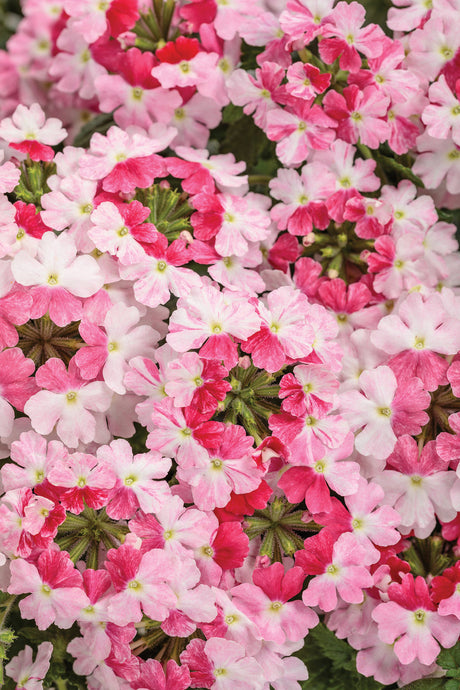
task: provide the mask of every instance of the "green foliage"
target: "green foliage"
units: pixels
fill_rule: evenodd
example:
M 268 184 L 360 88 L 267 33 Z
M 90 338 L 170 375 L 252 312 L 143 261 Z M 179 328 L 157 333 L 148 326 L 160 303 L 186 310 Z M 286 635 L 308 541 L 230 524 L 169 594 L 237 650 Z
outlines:
M 103 134 L 105 134 L 111 126 L 115 124 L 112 113 L 107 114 L 105 113 L 96 116 L 92 118 L 83 126 L 75 137 L 73 144 L 76 147 L 89 147 L 91 136 L 96 132 Z
M 0 0 L 0 49 L 4 49 L 7 41 L 14 32 L 16 24 L 20 19 L 21 12 L 19 0 Z
M 302 684 L 303 690 L 377 690 L 384 687 L 371 678 L 367 678 L 358 673 L 356 669 L 356 653 L 347 642 L 339 639 L 322 622 L 317 627 L 310 631 L 306 639 L 304 647 L 297 654 L 307 666 L 310 678 Z

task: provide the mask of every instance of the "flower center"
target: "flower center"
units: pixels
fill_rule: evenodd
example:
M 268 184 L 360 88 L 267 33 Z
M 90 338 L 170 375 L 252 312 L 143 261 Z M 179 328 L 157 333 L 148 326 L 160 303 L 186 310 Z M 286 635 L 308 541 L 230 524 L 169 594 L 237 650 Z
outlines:
M 426 611 L 422 609 L 419 609 L 414 612 L 414 619 L 417 624 L 421 624 L 424 623 L 426 615 Z
M 211 464 L 213 468 L 213 469 L 220 470 L 222 469 L 223 465 L 223 464 L 222 460 L 218 458 L 215 458 L 211 460 Z
M 129 232 L 128 228 L 125 226 L 124 226 L 117 231 L 118 236 L 122 237 L 126 236 Z
M 182 72 L 182 73 L 186 74 L 190 72 L 190 67 L 187 61 L 182 61 L 179 66 L 179 67 Z
M 382 408 L 378 408 L 378 413 L 383 416 L 386 417 L 390 417 L 392 413 L 392 412 L 391 408 L 387 407 L 380 407 Z
M 77 392 L 75 391 L 68 391 L 66 394 L 66 399 L 68 403 L 75 403 L 77 400 Z
M 86 485 L 86 479 L 84 477 L 80 477 L 77 482 L 77 485 L 81 488 L 85 487 Z
M 127 486 L 132 486 L 137 480 L 137 478 L 135 476 L 131 475 L 124 479 L 124 484 Z
M 414 348 L 419 350 L 424 349 L 425 345 L 425 341 L 423 337 L 416 336 L 414 343 Z
M 47 281 L 49 285 L 53 285 L 51 286 L 57 285 L 58 282 L 58 278 L 57 274 L 50 274 Z
M 194 383 L 197 388 L 202 387 L 204 382 L 203 379 L 201 377 L 197 376 L 194 380 Z

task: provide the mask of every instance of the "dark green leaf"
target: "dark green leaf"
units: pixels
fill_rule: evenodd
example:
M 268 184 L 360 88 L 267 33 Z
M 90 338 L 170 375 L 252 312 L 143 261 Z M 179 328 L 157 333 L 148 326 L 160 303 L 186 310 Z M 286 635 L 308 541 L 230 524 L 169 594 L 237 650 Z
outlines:
M 403 686 L 400 690 L 445 690 L 446 684 L 445 678 L 425 678 L 413 682 L 407 685 Z
M 104 135 L 110 127 L 115 124 L 111 113 L 105 114 L 105 113 L 96 116 L 93 118 L 82 127 L 76 136 L 73 143 L 74 147 L 88 147 L 92 136 L 96 131 Z

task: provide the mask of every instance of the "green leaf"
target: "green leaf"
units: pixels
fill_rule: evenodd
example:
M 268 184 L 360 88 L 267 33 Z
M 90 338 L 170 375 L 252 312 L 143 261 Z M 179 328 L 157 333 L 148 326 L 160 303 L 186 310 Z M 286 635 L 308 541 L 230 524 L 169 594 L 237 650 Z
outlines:
M 309 673 L 309 679 L 302 684 L 303 690 L 378 690 L 383 687 L 372 678 L 367 678 L 358 673 L 356 669 L 356 653 L 347 642 L 339 639 L 321 622 L 315 629 L 311 630 L 305 641 L 304 647 L 297 654 L 306 665 Z
M 403 686 L 400 690 L 446 690 L 446 683 L 445 678 L 425 678 L 412 682 L 407 685 Z
M 76 147 L 88 147 L 92 136 L 96 131 L 104 135 L 110 127 L 115 124 L 112 113 L 107 114 L 105 113 L 96 116 L 93 118 L 83 126 L 75 137 L 73 144 Z
M 221 148 L 221 153 L 233 153 L 237 161 L 245 161 L 247 166 L 248 171 L 256 165 L 268 140 L 264 132 L 256 126 L 251 117 L 245 115 L 229 126 L 225 135 Z
M 460 679 L 460 641 L 455 646 L 449 649 L 443 649 L 440 653 L 437 659 L 437 663 L 443 668 L 447 670 L 447 675 L 454 678 Z
M 237 106 L 231 103 L 225 107 L 222 112 L 222 122 L 225 124 L 231 124 L 241 119 L 244 114 L 242 106 Z

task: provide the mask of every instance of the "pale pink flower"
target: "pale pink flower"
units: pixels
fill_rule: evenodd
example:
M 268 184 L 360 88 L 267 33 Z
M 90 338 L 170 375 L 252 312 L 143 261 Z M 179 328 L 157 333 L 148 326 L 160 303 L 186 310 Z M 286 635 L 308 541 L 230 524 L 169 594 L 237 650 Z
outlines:
M 316 626 L 318 622 L 318 615 L 299 601 L 288 601 L 301 592 L 305 575 L 300 567 L 289 568 L 286 572 L 282 563 L 275 563 L 265 568 L 255 568 L 253 575 L 253 583 L 244 583 L 232 588 L 231 592 L 234 604 L 257 625 L 259 637 L 266 641 L 270 640 L 281 643 L 303 639 L 307 635 L 308 630 Z
M 70 175 L 60 181 L 59 188 L 42 195 L 40 202 L 43 208 L 41 215 L 42 219 L 47 226 L 60 232 L 68 227 L 67 235 L 73 239 L 78 250 L 84 252 L 91 251 L 94 247 L 94 243 L 87 237 L 87 231 L 91 227 L 90 216 L 93 210 L 93 205 L 98 183 L 90 180 L 84 180 L 77 175 Z
M 29 107 L 19 104 L 11 118 L 4 118 L 0 123 L 0 137 L 9 143 L 12 148 L 29 154 L 32 160 L 52 160 L 54 152 L 51 147 L 61 142 L 67 136 L 67 131 L 63 129 L 61 121 L 56 118 L 47 118 L 39 103 L 34 103 Z
M 7 589 L 10 594 L 31 594 L 21 600 L 19 605 L 22 617 L 35 620 L 39 630 L 45 630 L 53 623 L 64 629 L 70 628 L 77 618 L 81 609 L 88 605 L 89 601 L 82 587 L 82 575 L 75 568 L 67 553 L 51 548 L 41 552 L 35 565 L 21 558 L 12 561 L 10 565 L 11 573 L 11 583 Z
M 65 28 L 59 35 L 56 46 L 60 49 L 54 57 L 49 69 L 49 74 L 56 79 L 56 88 L 65 93 L 77 93 L 83 99 L 93 99 L 97 94 L 95 81 L 101 75 L 106 74 L 106 69 L 92 57 L 87 41 L 70 28 Z
M 261 330 L 254 334 L 242 344 L 243 351 L 251 353 L 254 365 L 272 372 L 278 371 L 289 359 L 297 360 L 305 357 L 311 353 L 314 339 L 309 321 L 311 306 L 306 296 L 298 290 L 286 286 L 270 292 L 267 297 L 267 307 L 260 301 L 258 307 L 258 312 L 261 318 Z
M 153 308 L 168 302 L 172 293 L 178 297 L 187 295 L 191 289 L 201 287 L 201 278 L 191 269 L 181 267 L 187 262 L 188 256 L 184 240 L 180 239 L 174 240 L 169 246 L 167 237 L 158 232 L 155 241 L 146 247 L 148 252 L 129 265 L 120 267 L 120 276 L 125 279 L 134 281 L 133 287 L 135 297 L 140 303 Z
M 261 69 L 256 69 L 254 78 L 243 69 L 235 70 L 229 78 L 227 82 L 228 94 L 235 105 L 243 106 L 244 113 L 248 115 L 254 113 L 253 117 L 256 125 L 262 129 L 266 128 L 268 112 L 276 108 L 276 93 L 285 74 L 285 70 L 280 66 L 270 62 L 264 62 Z
M 113 192 L 119 191 L 128 193 L 133 191 L 136 187 L 149 187 L 155 178 L 166 174 L 164 160 L 155 154 L 167 147 L 174 137 L 176 133 L 173 128 L 167 128 L 164 124 L 156 123 L 149 137 L 139 133 L 130 134 L 115 126 L 111 127 L 105 136 L 97 132 L 92 136 L 89 150 L 81 156 L 79 163 L 81 177 L 92 180 L 103 180 L 102 185 L 104 191 Z
M 446 81 L 445 75 L 441 74 L 437 82 L 431 85 L 429 90 L 430 104 L 424 110 L 422 114 L 422 120 L 427 127 L 427 132 L 431 137 L 443 139 L 452 138 L 455 144 L 460 145 L 460 102 L 458 98 L 458 92 L 454 95 Z
M 412 574 L 406 574 L 402 580 L 401 584 L 395 582 L 391 584 L 388 590 L 390 601 L 378 605 L 372 614 L 373 619 L 377 622 L 378 626 L 379 637 L 388 644 L 394 644 L 394 650 L 399 660 L 407 665 L 417 658 L 421 663 L 428 665 L 434 662 L 440 651 L 440 646 L 436 640 L 445 648 L 452 647 L 457 642 L 460 629 L 460 621 L 454 616 L 440 616 L 430 598 L 427 582 L 420 576 L 414 578 Z
M 263 472 L 257 465 L 251 454 L 253 439 L 245 434 L 244 428 L 236 425 L 226 425 L 217 443 L 207 449 L 207 457 L 199 460 L 194 467 L 178 467 L 177 474 L 179 480 L 191 486 L 194 502 L 200 510 L 211 510 L 216 507 L 223 508 L 229 501 L 231 492 L 238 494 L 248 493 L 256 489 L 260 484 Z
M 452 194 L 458 194 L 460 191 L 460 147 L 455 144 L 452 139 L 438 139 L 431 137 L 427 131 L 417 138 L 417 148 L 419 153 L 416 158 L 413 168 L 414 173 L 421 178 L 428 189 L 436 189 L 444 181 L 448 192 Z
M 12 265 L 13 276 L 18 283 L 32 288 L 33 303 L 30 314 L 31 318 L 38 318 L 49 312 L 50 317 L 57 326 L 63 326 L 82 317 L 82 306 L 80 297 L 90 297 L 102 287 L 103 279 L 96 260 L 88 255 L 76 256 L 77 250 L 73 240 L 65 234 L 57 236 L 51 232 L 46 232 L 41 239 L 35 259 L 27 251 L 21 250 L 14 258 Z
M 300 176 L 295 170 L 280 168 L 277 173 L 277 177 L 272 179 L 269 184 L 271 195 L 282 202 L 271 208 L 271 216 L 276 223 L 279 229 L 287 229 L 291 233 L 297 235 L 306 235 L 314 229 L 325 229 L 330 221 L 326 206 L 326 199 L 331 196 L 335 188 L 335 181 L 333 176 L 326 166 L 318 162 L 314 162 L 303 166 Z
M 242 161 L 236 162 L 233 154 L 229 153 L 228 154 L 210 155 L 206 149 L 196 149 L 185 146 L 178 146 L 175 150 L 176 154 L 186 161 L 199 164 L 211 175 L 221 192 L 237 193 L 247 187 L 247 176 L 238 175 L 245 170 L 246 164 Z M 170 172 L 174 175 L 174 170 Z
M 119 302 L 108 310 L 103 323 L 103 330 L 89 321 L 82 320 L 79 327 L 79 331 L 87 346 L 80 349 L 75 356 L 75 361 L 83 378 L 89 380 L 95 379 L 101 370 L 105 382 L 110 389 L 117 393 L 122 394 L 126 392 L 123 380 L 128 370 L 128 361 L 137 356 L 147 357 L 154 357 L 154 347 L 161 335 L 154 329 L 147 325 L 137 325 L 140 319 L 139 311 L 134 307 L 128 307 Z
M 204 652 L 212 665 L 212 674 L 214 678 L 213 690 L 234 690 L 235 686 L 242 690 L 262 690 L 264 682 L 264 674 L 262 668 L 254 658 L 246 656 L 244 647 L 235 642 L 221 638 L 212 638 L 204 644 Z
M 280 24 L 283 31 L 288 35 L 289 39 L 288 45 L 291 49 L 293 43 L 297 41 L 301 41 L 303 45 L 307 45 L 315 38 L 322 33 L 328 25 L 333 8 L 334 0 L 288 0 L 286 9 L 280 14 Z
M 267 113 L 267 124 L 266 133 L 269 140 L 277 142 L 276 153 L 281 162 L 288 167 L 297 167 L 311 156 L 312 150 L 316 149 L 320 150 L 327 149 L 335 139 L 335 132 L 336 122 L 317 104 L 311 105 L 311 101 L 297 103 L 294 112 L 278 108 L 271 110 Z
M 33 652 L 32 648 L 28 645 L 17 655 L 11 659 L 5 667 L 6 674 L 15 681 L 17 690 L 39 690 L 43 687 L 42 682 L 46 675 L 49 668 L 50 660 L 53 650 L 53 646 L 51 642 L 43 642 L 38 646 L 36 657 L 34 662 L 32 656 Z
M 67 450 L 60 441 L 51 441 L 47 444 L 46 440 L 34 431 L 22 432 L 19 439 L 11 444 L 11 460 L 17 464 L 9 463 L 2 466 L 1 473 L 3 487 L 5 491 L 27 487 L 32 488 L 47 479 L 51 470 L 58 464 L 66 461 L 68 454 Z
M 138 506 L 146 513 L 153 513 L 162 507 L 169 497 L 169 487 L 165 481 L 155 481 L 165 477 L 171 466 L 171 461 L 154 451 L 142 454 L 133 455 L 131 445 L 125 439 L 118 439 L 111 442 L 110 446 L 100 446 L 97 451 L 97 458 L 101 462 L 100 466 L 116 476 L 116 484 L 110 491 L 107 508 L 107 514 L 114 519 L 122 519 L 131 518 Z
M 427 442 L 420 455 L 415 441 L 411 436 L 405 435 L 398 439 L 393 452 L 387 459 L 387 469 L 373 479 L 383 487 L 385 493 L 381 503 L 393 506 L 399 512 L 401 520 L 399 530 L 404 534 L 409 534 L 413 529 L 415 536 L 424 539 L 431 533 L 436 523 L 436 516 L 445 523 L 455 519 L 456 511 L 451 502 L 447 499 L 456 479 L 455 473 L 448 470 L 448 460 L 442 460 L 435 450 L 436 442 Z
M 362 392 L 350 391 L 341 394 L 341 412 L 354 431 L 360 430 L 355 439 L 355 447 L 362 455 L 372 455 L 379 459 L 386 459 L 394 448 L 397 438 L 396 434 L 406 433 L 419 434 L 422 426 L 428 421 L 428 415 L 424 410 L 430 405 L 430 396 L 422 387 L 421 380 L 415 377 L 406 379 L 399 386 L 396 376 L 388 366 L 380 366 L 373 370 L 364 371 L 360 376 L 359 381 Z
M 99 431 L 98 424 L 94 413 L 104 412 L 109 408 L 113 394 L 103 382 L 96 381 L 88 383 L 80 377 L 74 360 L 72 359 L 67 372 L 64 362 L 56 358 L 51 358 L 37 370 L 36 379 L 39 386 L 44 389 L 32 396 L 26 404 L 25 410 L 31 420 L 32 426 L 38 433 L 47 435 L 56 427 L 57 434 L 66 445 L 72 448 L 76 448 L 80 442 L 89 443 L 96 439 Z
M 332 64 L 340 55 L 339 63 L 340 69 L 356 72 L 361 68 L 361 58 L 358 51 L 368 58 L 378 57 L 383 52 L 385 36 L 381 28 L 377 24 L 372 24 L 362 27 L 365 19 L 365 8 L 357 2 L 339 2 L 334 8 L 328 19 L 328 24 L 324 32 L 324 38 L 319 44 L 320 57 L 328 64 Z
M 4 156 L 4 152 L 0 150 L 0 193 L 9 193 L 13 191 L 17 184 L 18 184 L 21 172 L 19 168 L 10 161 L 2 163 Z
M 444 12 L 434 13 L 422 27 L 411 34 L 409 40 L 410 50 L 406 62 L 408 68 L 421 75 L 422 79 L 428 79 L 433 82 L 446 63 L 453 59 L 460 46 L 460 37 L 456 28 L 455 13 L 444 10 Z
M 243 340 L 248 338 L 259 329 L 260 319 L 254 306 L 233 293 L 225 294 L 210 286 L 205 286 L 200 289 L 193 288 L 187 296 L 180 298 L 177 309 L 173 313 L 170 319 L 170 331 L 167 337 L 167 341 L 178 353 L 201 347 L 199 354 L 202 358 L 223 360 L 225 366 L 229 369 L 236 364 L 238 358 L 236 345 L 231 336 Z
M 454 355 L 460 348 L 460 332 L 458 319 L 449 315 L 444 308 L 443 302 L 439 294 L 435 293 L 424 298 L 417 292 L 408 295 L 400 304 L 397 314 L 391 314 L 382 318 L 378 325 L 378 329 L 372 333 L 371 338 L 373 344 L 391 356 L 389 364 L 398 375 L 415 376 L 420 378 L 425 388 L 430 391 L 447 382 L 445 373 L 448 367 L 448 362 L 437 354 Z

